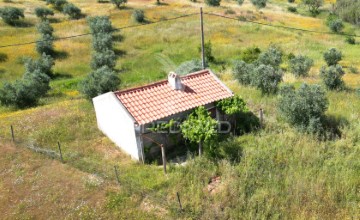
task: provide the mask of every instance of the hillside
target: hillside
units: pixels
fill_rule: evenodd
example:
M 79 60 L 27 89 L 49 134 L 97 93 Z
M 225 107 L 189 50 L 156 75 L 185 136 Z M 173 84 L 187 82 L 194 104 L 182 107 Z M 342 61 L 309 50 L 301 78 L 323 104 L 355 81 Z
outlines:
M 134 162 L 105 137 L 97 128 L 93 106 L 77 91 L 79 82 L 90 72 L 91 48 L 91 35 L 56 41 L 54 46 L 57 53 L 54 69 L 56 76 L 51 82 L 51 89 L 47 96 L 41 99 L 37 107 L 22 109 L 0 106 L 0 219 L 9 219 L 232 219 L 267 218 L 284 219 L 356 219 L 360 218 L 360 104 L 360 97 L 354 90 L 360 87 L 360 74 L 352 73 L 350 67 L 360 68 L 360 46 L 346 43 L 344 36 L 305 32 L 241 22 L 205 14 L 205 40 L 211 41 L 216 62 L 209 65 L 226 85 L 245 100 L 250 110 L 256 115 L 261 107 L 265 112 L 265 128 L 218 143 L 221 159 L 209 157 L 190 159 L 185 167 L 170 165 L 168 175 L 163 175 L 162 168 L 155 163 L 145 165 Z M 318 17 L 311 17 L 303 5 L 298 6 L 298 13 L 290 13 L 286 9 L 291 4 L 286 1 L 272 0 L 265 9 L 258 10 L 247 0 L 240 6 L 233 1 L 223 1 L 220 7 L 208 7 L 202 2 L 194 3 L 189 1 L 167 0 L 160 6 L 154 5 L 155 1 L 135 0 L 128 2 L 125 9 L 118 10 L 111 3 L 99 3 L 95 0 L 68 0 L 81 8 L 85 16 L 108 15 L 114 27 L 121 30 L 115 34 L 115 51 L 118 57 L 115 69 L 121 80 L 119 90 L 163 79 L 182 62 L 200 57 L 198 50 L 200 43 L 199 14 L 169 21 L 164 20 L 187 14 L 198 13 L 201 6 L 205 12 L 275 25 L 325 32 L 330 32 L 325 23 L 331 1 L 327 1 Z M 327 91 L 329 106 L 326 116 L 339 127 L 342 136 L 333 140 L 319 141 L 311 135 L 299 132 L 283 120 L 277 108 L 278 95 L 264 96 L 253 87 L 240 85 L 231 74 L 232 64 L 247 47 L 257 46 L 264 51 L 271 44 L 279 45 L 286 56 L 290 53 L 307 55 L 315 61 L 308 77 L 296 79 L 288 70 L 288 63 L 284 62 L 281 67 L 286 70 L 282 82 L 298 87 L 301 83 L 322 84 L 318 71 L 324 65 L 323 52 L 332 47 L 340 49 L 344 56 L 340 63 L 346 72 L 344 79 L 347 89 L 340 91 Z M 46 5 L 44 1 L 26 0 L 0 2 L 0 8 L 7 5 L 26 9 L 23 27 L 11 27 L 0 20 L 0 46 L 35 41 L 39 38 L 35 25 L 38 21 L 33 12 L 34 8 Z M 0 63 L 0 82 L 19 80 L 24 72 L 22 58 L 27 56 L 38 57 L 33 43 L 28 45 L 0 48 L 0 53 L 8 55 L 6 61 Z M 65 37 L 90 32 L 85 18 L 70 20 L 57 11 L 51 22 L 56 37 Z M 29 146 L 58 152 L 58 140 L 64 154 L 64 164 L 57 158 L 34 152 Z M 137 24 L 131 17 L 133 9 L 143 9 L 149 24 L 130 28 Z M 213 192 L 208 192 L 208 185 L 213 177 L 221 177 L 221 182 Z M 360 35 L 359 27 L 345 23 L 344 32 Z M 179 211 L 176 195 L 179 191 L 184 211 Z M 14 128 L 16 144 L 11 142 L 10 125 Z M 118 166 L 120 183 L 118 184 L 114 171 L 114 165 Z

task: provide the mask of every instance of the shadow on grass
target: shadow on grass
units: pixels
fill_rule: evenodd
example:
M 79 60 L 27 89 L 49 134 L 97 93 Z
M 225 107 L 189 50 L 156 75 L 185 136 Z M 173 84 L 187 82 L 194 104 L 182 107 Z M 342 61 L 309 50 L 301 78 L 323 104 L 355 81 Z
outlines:
M 60 19 L 56 18 L 47 18 L 47 20 L 51 23 L 59 23 L 62 21 Z
M 0 64 L 1 62 L 5 62 L 9 59 L 8 58 L 7 54 L 3 53 L 0 53 Z
M 64 51 L 53 51 L 52 54 L 53 58 L 59 60 L 63 60 L 67 58 L 68 58 L 69 55 L 68 52 Z
M 18 20 L 20 21 L 16 21 L 8 24 L 8 25 L 18 28 L 26 28 L 33 27 L 34 25 L 34 24 L 24 20 Z
M 113 41 L 116 42 L 121 42 L 126 38 L 120 34 L 116 34 L 114 35 L 113 36 Z
M 125 56 L 127 53 L 125 50 L 115 49 L 114 48 L 114 52 L 116 56 L 121 57 Z
M 73 76 L 67 73 L 55 73 L 51 75 L 51 79 L 55 80 L 60 79 L 68 79 L 73 78 Z
M 332 140 L 339 139 L 342 137 L 341 128 L 343 128 L 349 125 L 349 121 L 344 117 L 341 116 L 337 117 L 332 115 L 328 115 L 322 119 L 322 123 L 324 131 L 323 132 L 320 137 L 320 139 L 325 140 Z

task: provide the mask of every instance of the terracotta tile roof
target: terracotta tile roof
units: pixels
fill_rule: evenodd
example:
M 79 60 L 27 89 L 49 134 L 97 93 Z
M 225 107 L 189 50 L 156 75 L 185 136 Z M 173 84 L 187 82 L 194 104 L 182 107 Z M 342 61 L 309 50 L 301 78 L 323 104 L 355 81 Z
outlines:
M 158 82 L 148 85 L 131 89 L 115 92 L 115 94 L 128 111 L 139 124 L 146 124 L 172 115 L 178 113 L 217 101 L 233 96 L 233 94 L 210 70 L 205 70 L 181 77 L 180 77 L 183 85 L 185 86 L 183 91 L 173 89 L 167 80 Z

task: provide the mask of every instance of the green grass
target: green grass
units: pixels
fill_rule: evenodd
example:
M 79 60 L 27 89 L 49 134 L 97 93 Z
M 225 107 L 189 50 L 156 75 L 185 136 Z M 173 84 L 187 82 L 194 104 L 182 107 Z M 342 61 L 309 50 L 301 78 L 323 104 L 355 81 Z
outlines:
M 84 100 L 77 91 L 78 83 L 91 71 L 89 65 L 91 57 L 91 36 L 55 42 L 56 50 L 62 53 L 63 57 L 56 60 L 54 71 L 59 75 L 51 84 L 52 89 L 36 108 L 21 110 L 0 106 L 0 143 L 10 143 L 10 125 L 14 126 L 16 139 L 19 143 L 16 151 L 1 147 L 1 167 L 7 170 L 14 170 L 14 174 L 0 180 L 0 192 L 7 197 L 0 197 L 0 206 L 14 213 L 7 218 L 40 218 L 45 215 L 30 205 L 31 199 L 16 202 L 10 207 L 3 198 L 16 198 L 8 188 L 20 177 L 46 190 L 42 198 L 46 202 L 40 208 L 46 210 L 56 209 L 50 204 L 57 204 L 67 210 L 67 214 L 45 212 L 48 216 L 89 219 L 93 218 L 180 219 L 259 219 L 272 218 L 299 219 L 360 218 L 359 208 L 360 166 L 358 157 L 360 149 L 360 100 L 352 89 L 360 87 L 360 75 L 347 73 L 344 78 L 349 91 L 327 92 L 330 104 L 326 116 L 333 117 L 341 126 L 342 138 L 333 141 L 319 142 L 312 136 L 299 133 L 284 122 L 277 110 L 277 96 L 262 96 L 256 89 L 239 85 L 230 74 L 231 64 L 245 48 L 255 45 L 264 50 L 272 43 L 280 45 L 284 53 L 305 54 L 315 60 L 310 76 L 303 79 L 296 79 L 286 72 L 285 82 L 298 86 L 303 82 L 320 84 L 319 69 L 324 63 L 322 53 L 330 47 L 336 47 L 344 53 L 342 65 L 360 67 L 358 56 L 360 49 L 357 45 L 348 45 L 341 36 L 304 33 L 254 25 L 205 15 L 205 31 L 206 41 L 211 40 L 215 57 L 219 64 L 210 65 L 224 82 L 247 102 L 251 111 L 256 114 L 260 108 L 264 109 L 266 126 L 263 130 L 231 139 L 215 147 L 234 150 L 225 152 L 242 152 L 237 162 L 207 158 L 197 158 L 184 167 L 178 167 L 170 164 L 168 176 L 164 176 L 161 167 L 149 164 L 144 165 L 133 162 L 103 135 L 97 128 L 92 104 Z M 119 33 L 124 39 L 115 42 L 115 50 L 125 52 L 118 58 L 116 68 L 122 81 L 119 89 L 130 87 L 164 79 L 169 71 L 184 61 L 200 57 L 198 49 L 200 43 L 198 15 L 178 20 L 123 30 Z M 253 16 L 262 22 L 323 31 L 329 31 L 324 22 L 325 12 L 317 18 L 306 16 L 305 8 L 300 7 L 299 15 L 286 12 L 287 2 L 273 1 L 268 8 L 258 11 L 247 1 L 240 7 L 232 2 L 224 1 L 224 6 L 217 8 L 205 7 L 205 11 L 223 13 L 230 8 L 236 12 L 236 16 L 242 15 Z M 148 20 L 157 20 L 195 12 L 202 3 L 179 2 L 174 0 L 161 7 L 139 1 L 129 2 L 128 7 L 145 9 Z M 19 58 L 25 56 L 37 56 L 33 45 L 16 48 L 3 48 L 0 52 L 8 55 L 8 61 L 0 63 L 0 82 L 21 78 L 24 70 Z M 111 4 L 99 4 L 94 0 L 73 0 L 87 15 L 110 15 L 114 26 L 119 27 L 135 24 L 130 18 L 132 9 L 118 10 Z M 0 45 L 37 40 L 35 27 L 19 28 L 9 27 L 0 21 Z M 58 23 L 53 23 L 57 37 L 89 32 L 85 19 L 70 21 L 57 12 Z M 57 161 L 21 148 L 33 142 L 40 147 L 56 151 L 59 140 L 64 154 L 65 168 Z M 45 178 L 32 176 L 49 166 L 61 170 L 60 174 L 67 178 L 57 179 L 55 185 Z M 26 0 L 12 5 L 26 8 L 26 20 L 34 25 L 37 21 L 31 12 L 33 7 L 46 4 L 40 1 Z M 61 193 L 61 185 L 70 184 L 85 196 L 77 195 L 70 199 Z M 221 184 L 211 194 L 207 189 L 208 181 L 215 176 L 221 176 Z M 96 175 L 103 179 L 105 183 L 98 185 L 86 179 L 86 175 Z M 26 183 L 17 193 L 31 198 L 37 194 L 26 191 Z M 180 193 L 184 211 L 178 212 L 176 192 Z M 118 165 L 121 185 L 117 186 L 113 165 Z M 359 29 L 346 24 L 346 30 L 359 34 Z M 79 206 L 76 200 L 84 200 L 87 204 Z

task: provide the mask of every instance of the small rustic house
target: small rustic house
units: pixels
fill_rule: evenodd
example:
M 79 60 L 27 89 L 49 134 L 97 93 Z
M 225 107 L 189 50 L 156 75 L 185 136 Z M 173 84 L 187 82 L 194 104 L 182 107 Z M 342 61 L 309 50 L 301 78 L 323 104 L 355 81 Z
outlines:
M 210 70 L 204 70 L 183 76 L 180 76 L 175 73 L 170 73 L 167 80 L 165 80 L 139 87 L 115 92 L 110 92 L 94 98 L 93 102 L 96 114 L 99 129 L 113 141 L 117 145 L 127 153 L 134 159 L 139 160 L 144 160 L 145 156 L 144 149 L 148 140 L 143 139 L 143 135 L 151 124 L 158 121 L 165 121 L 173 118 L 184 117 L 193 109 L 200 106 L 205 106 L 215 118 L 219 113 L 216 109 L 215 102 L 233 96 L 233 92 L 219 80 L 217 76 Z

